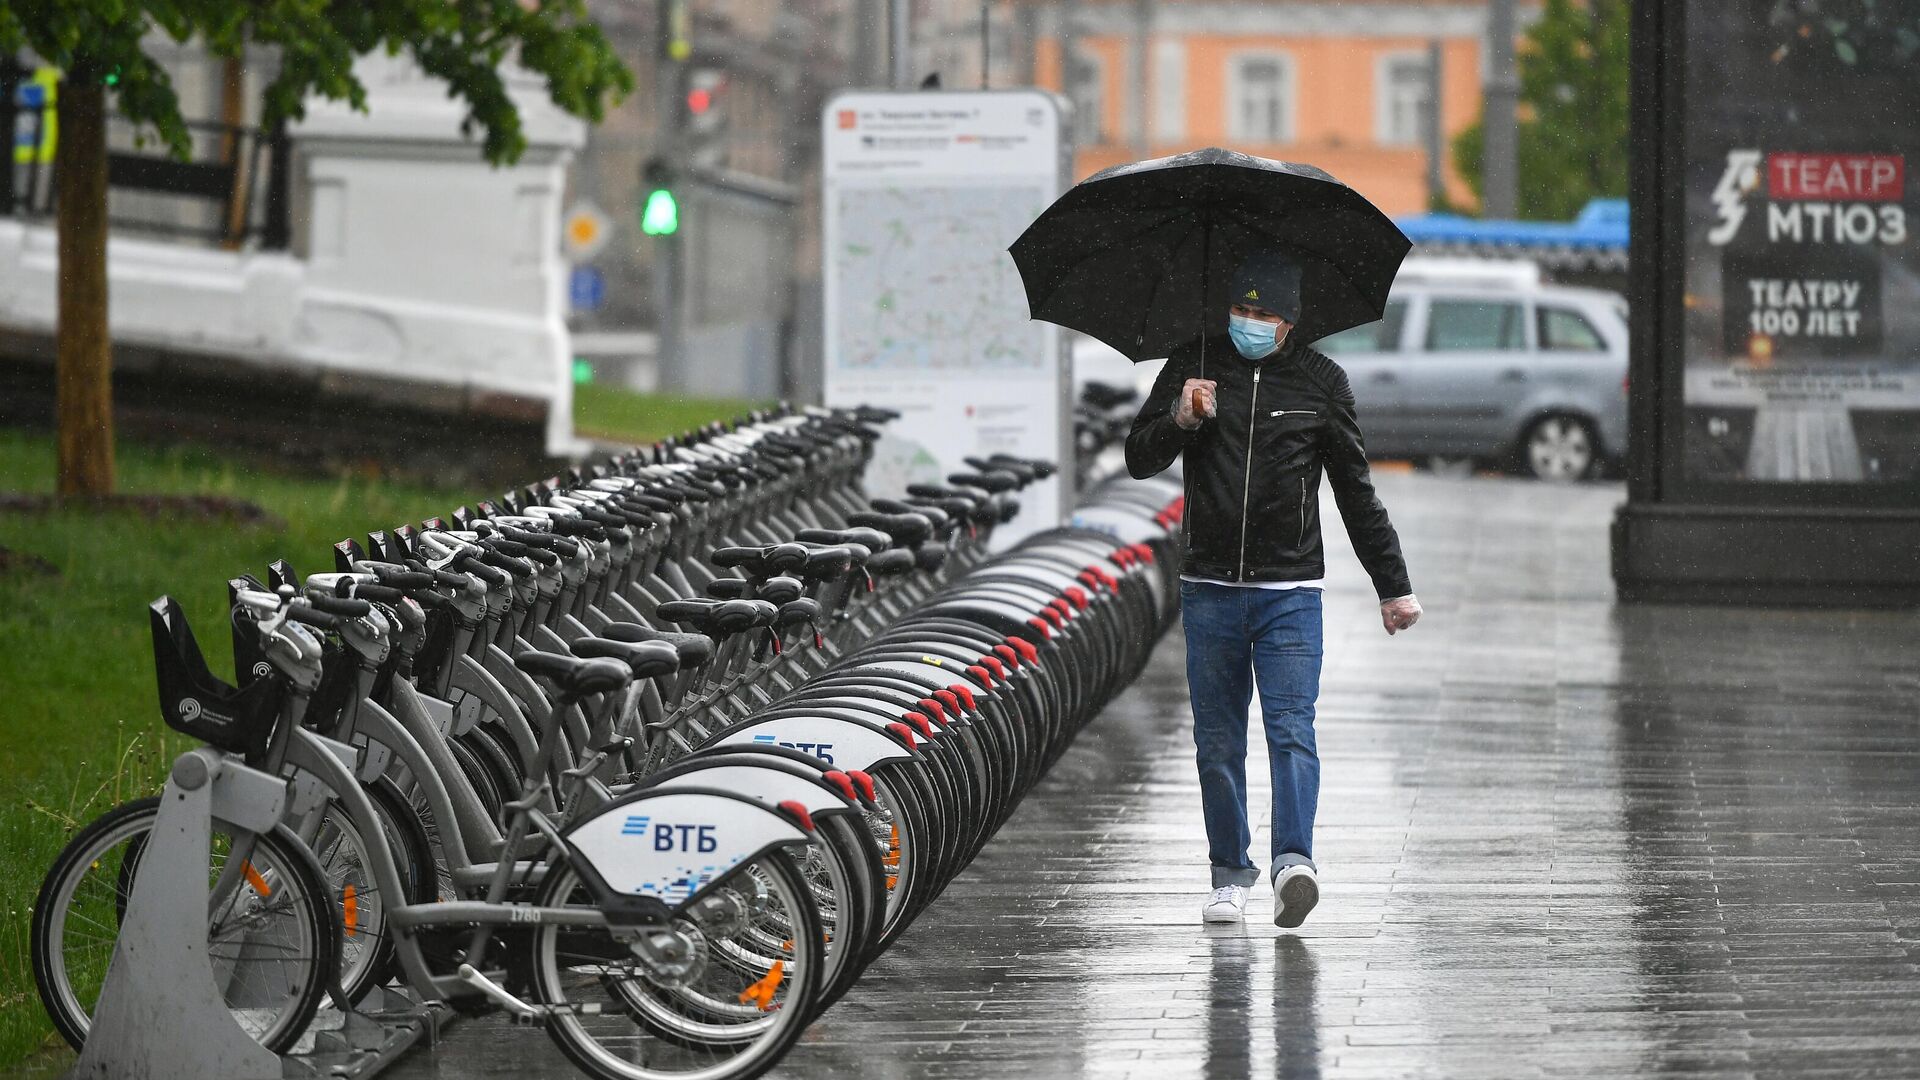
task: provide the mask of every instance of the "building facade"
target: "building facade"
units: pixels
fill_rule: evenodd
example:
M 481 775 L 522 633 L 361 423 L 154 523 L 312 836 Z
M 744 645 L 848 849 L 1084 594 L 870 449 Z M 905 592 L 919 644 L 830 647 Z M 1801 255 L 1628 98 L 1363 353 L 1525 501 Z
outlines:
M 1361 191 L 1389 214 L 1418 213 L 1430 208 L 1428 126 L 1436 112 L 1443 139 L 1440 177 L 1447 199 L 1457 206 L 1473 206 L 1473 195 L 1451 162 L 1450 139 L 1479 119 L 1485 73 L 1487 0 L 1346 0 L 1342 2 L 1243 2 L 1239 0 L 1083 0 L 1040 6 L 1032 49 L 1033 75 L 1038 84 L 1064 93 L 1076 103 L 1076 173 L 1082 177 L 1110 165 L 1213 145 L 1320 166 Z M 1062 56 L 1069 46 L 1079 58 L 1071 79 L 1064 78 Z M 1438 46 L 1438 110 L 1433 109 L 1431 59 Z M 1522 3 L 1518 23 L 1524 28 L 1539 6 Z

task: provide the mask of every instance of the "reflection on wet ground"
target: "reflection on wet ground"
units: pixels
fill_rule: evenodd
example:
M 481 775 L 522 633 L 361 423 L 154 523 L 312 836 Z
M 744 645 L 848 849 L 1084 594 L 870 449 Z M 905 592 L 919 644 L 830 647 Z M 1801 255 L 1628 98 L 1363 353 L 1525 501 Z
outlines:
M 1920 614 L 1613 606 L 1605 530 L 1619 489 L 1416 476 L 1380 477 L 1428 616 L 1412 634 L 1388 639 L 1342 536 L 1328 535 L 1327 663 L 1318 729 L 1325 770 L 1316 856 L 1323 865 L 1323 904 L 1296 936 L 1271 925 L 1271 892 L 1257 888 L 1245 927 L 1201 928 L 1196 917 L 1207 879 L 1177 629 L 1144 677 L 1096 721 L 976 863 L 775 1072 L 790 1077 L 1463 1077 L 1713 1075 L 1791 1077 L 1920 1076 Z M 436 1052 L 415 1054 L 393 1076 L 567 1076 L 571 1069 L 542 1037 L 489 1020 L 457 1026 Z M 1256 821 L 1265 819 L 1264 765 L 1254 767 Z

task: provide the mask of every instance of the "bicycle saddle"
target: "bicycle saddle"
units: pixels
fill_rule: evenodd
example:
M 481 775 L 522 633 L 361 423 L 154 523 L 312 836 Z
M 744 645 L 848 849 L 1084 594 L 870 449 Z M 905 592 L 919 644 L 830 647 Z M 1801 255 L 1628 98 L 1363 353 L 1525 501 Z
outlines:
M 1003 471 L 1011 474 L 1017 478 L 1023 486 L 1032 482 L 1038 478 L 1037 472 L 1025 463 L 1017 460 L 991 460 L 984 458 L 968 456 L 962 459 L 964 463 L 979 473 L 991 473 L 995 471 Z
M 922 513 L 932 510 L 938 510 L 949 522 L 949 532 L 960 523 L 970 520 L 975 508 L 975 502 L 958 498 L 916 498 L 904 501 L 903 505 Z
M 867 571 L 877 577 L 895 576 L 907 573 L 914 569 L 917 564 L 916 552 L 902 547 L 874 554 L 865 564 Z
M 620 689 L 627 685 L 633 677 L 627 664 L 611 659 L 583 659 L 560 654 L 531 651 L 519 654 L 514 660 L 516 667 L 530 675 L 551 679 L 567 696 L 578 696 Z
M 757 600 L 716 600 L 684 599 L 661 603 L 655 611 L 662 620 L 689 625 L 712 636 L 723 636 L 738 633 L 754 627 L 770 625 L 776 609 L 772 604 Z
M 588 637 L 575 640 L 570 644 L 576 656 L 583 658 L 606 658 L 616 660 L 627 665 L 635 679 L 657 678 L 673 674 L 680 669 L 679 653 L 671 643 L 661 641 L 625 642 L 602 638 Z
M 760 584 L 756 593 L 756 598 L 778 605 L 784 605 L 801 598 L 804 593 L 804 584 L 799 580 L 790 576 L 781 575 L 769 578 Z
M 774 625 L 779 628 L 787 628 L 803 624 L 810 625 L 816 624 L 823 616 L 823 610 L 818 601 L 811 598 L 798 598 L 782 604 L 775 615 Z
M 995 524 L 998 520 L 997 511 L 993 510 L 988 498 L 979 491 L 944 487 L 936 485 L 915 484 L 908 487 L 908 494 L 918 498 L 952 500 L 956 503 L 954 508 L 960 515 L 978 525 Z
M 845 544 L 813 548 L 810 552 L 806 563 L 799 571 L 803 578 L 813 580 L 824 580 L 838 577 L 856 565 L 862 565 L 868 560 L 859 554 L 870 549 Z
M 1019 477 L 1012 473 L 1001 470 L 990 470 L 977 473 L 955 473 L 948 476 L 949 482 L 958 485 L 980 488 L 991 493 L 1000 493 L 1014 490 L 1024 485 Z
M 987 459 L 991 464 L 1001 468 L 1007 468 L 1011 466 L 1019 466 L 1030 471 L 1039 479 L 1049 478 L 1058 472 L 1058 465 L 1050 460 L 1038 458 L 1024 458 L 1004 453 L 995 453 Z M 971 458 L 967 463 L 972 464 Z
M 892 538 L 878 530 L 870 528 L 852 528 L 836 530 L 810 528 L 801 530 L 796 536 L 797 540 L 807 543 L 829 545 L 856 545 L 866 548 L 869 552 L 883 550 L 892 545 Z
M 948 559 L 949 551 L 945 548 L 930 546 L 918 548 L 914 553 L 916 565 L 923 571 L 932 572 L 939 570 Z
M 744 568 L 751 575 L 760 577 L 783 573 L 803 565 L 807 557 L 806 549 L 795 542 L 755 547 L 725 547 L 717 549 L 712 553 L 712 560 L 716 566 Z
M 932 526 L 928 519 L 918 514 L 891 514 L 863 511 L 847 515 L 849 524 L 877 529 L 892 538 L 892 546 L 911 547 L 920 544 L 932 536 Z
M 674 646 L 683 669 L 699 666 L 712 658 L 714 650 L 713 639 L 698 633 L 682 633 L 658 630 L 638 623 L 616 622 L 607 625 L 601 629 L 599 636 L 605 639 L 623 642 L 664 642 Z
M 890 514 L 911 514 L 927 519 L 936 535 L 944 536 L 950 533 L 953 525 L 952 516 L 942 508 L 931 505 L 916 505 L 898 500 L 881 498 L 871 500 L 870 505 L 876 510 Z
M 752 581 L 742 578 L 721 578 L 711 582 L 706 586 L 705 591 L 708 597 L 720 599 L 751 599 L 758 595 Z

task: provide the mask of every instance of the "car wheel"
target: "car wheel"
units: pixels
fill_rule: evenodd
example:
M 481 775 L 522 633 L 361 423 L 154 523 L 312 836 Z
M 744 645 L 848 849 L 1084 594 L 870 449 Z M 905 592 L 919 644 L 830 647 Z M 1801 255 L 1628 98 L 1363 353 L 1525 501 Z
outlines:
M 1597 442 L 1592 425 L 1581 417 L 1554 415 L 1541 418 L 1528 427 L 1521 440 L 1521 461 L 1527 472 L 1537 479 L 1555 482 L 1573 482 L 1590 476 L 1599 457 Z

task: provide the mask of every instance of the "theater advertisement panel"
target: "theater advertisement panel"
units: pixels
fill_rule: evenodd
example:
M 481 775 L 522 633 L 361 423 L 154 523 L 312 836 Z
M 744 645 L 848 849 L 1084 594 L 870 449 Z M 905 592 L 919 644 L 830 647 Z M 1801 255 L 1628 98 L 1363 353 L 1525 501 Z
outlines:
M 1857 0 L 1729 0 L 1686 6 L 1686 228 L 1684 474 L 1687 481 L 1920 486 L 1920 245 L 1915 242 L 1916 181 L 1909 166 L 1920 164 L 1920 4 L 1872 4 Z

